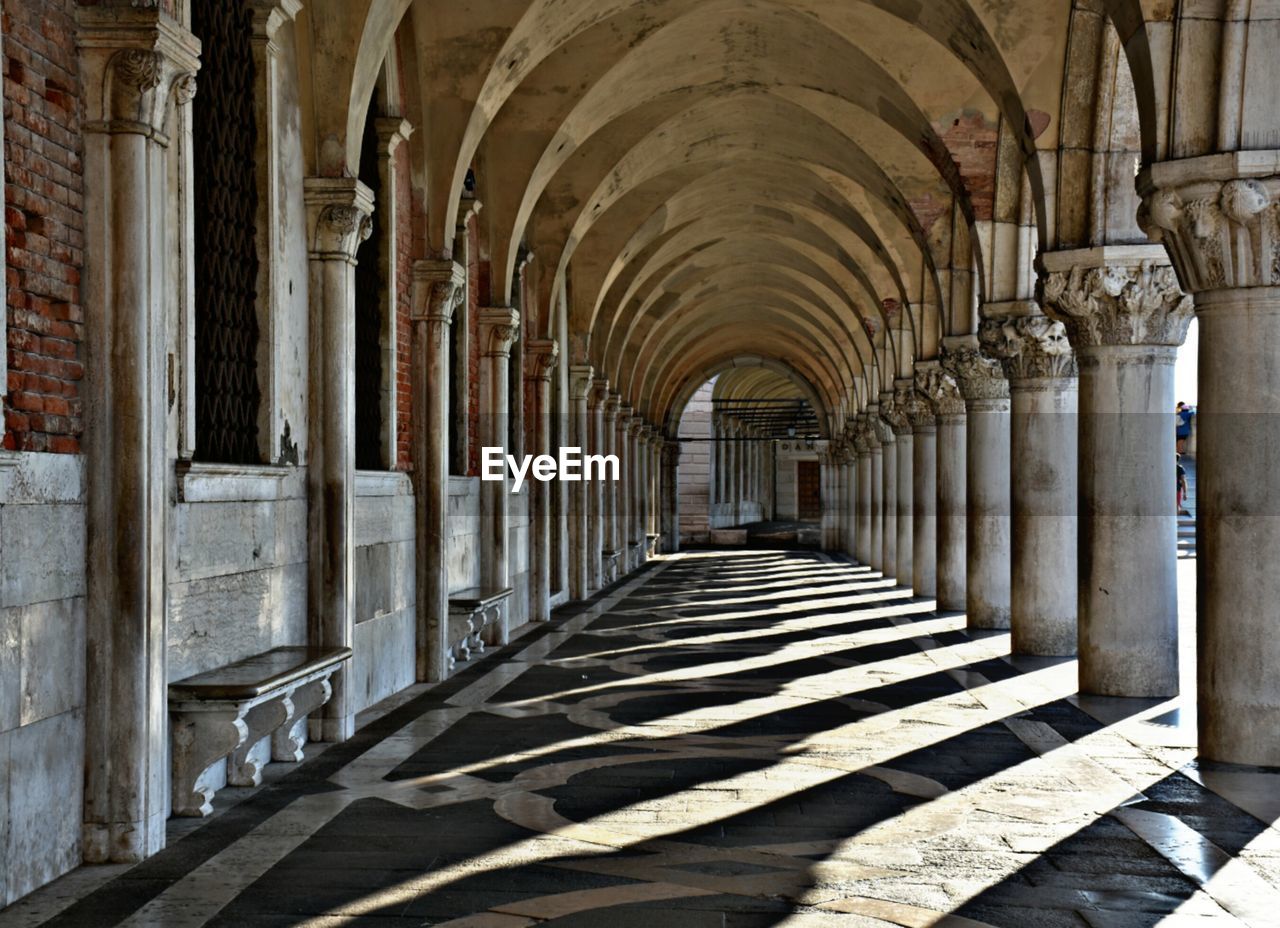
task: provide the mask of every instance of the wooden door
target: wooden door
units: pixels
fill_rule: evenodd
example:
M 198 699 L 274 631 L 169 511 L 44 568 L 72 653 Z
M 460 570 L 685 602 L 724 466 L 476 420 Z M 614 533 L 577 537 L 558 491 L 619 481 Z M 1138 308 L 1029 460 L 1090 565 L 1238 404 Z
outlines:
M 821 464 L 816 461 L 798 461 L 797 466 L 797 492 L 799 520 L 804 521 L 817 521 L 821 519 Z

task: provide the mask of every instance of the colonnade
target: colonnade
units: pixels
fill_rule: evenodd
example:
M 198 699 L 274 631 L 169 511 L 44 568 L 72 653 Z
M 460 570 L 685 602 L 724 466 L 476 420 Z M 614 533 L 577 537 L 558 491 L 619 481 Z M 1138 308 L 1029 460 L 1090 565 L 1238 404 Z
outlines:
M 711 527 L 730 527 L 772 518 L 775 506 L 775 473 L 776 463 L 772 450 L 772 444 L 763 431 L 741 421 L 729 414 L 721 413 L 712 418 L 710 501 Z M 824 489 L 827 476 L 824 470 Z
M 936 601 L 939 611 L 963 611 L 973 629 L 1009 629 L 1013 654 L 1078 657 L 1081 692 L 1105 696 L 1167 698 L 1179 693 L 1173 373 L 1175 357 L 1196 306 L 1206 324 L 1201 344 L 1199 579 L 1200 745 L 1206 757 L 1245 763 L 1280 763 L 1280 648 L 1265 628 L 1267 607 L 1280 588 L 1257 554 L 1280 548 L 1268 445 L 1279 433 L 1267 404 L 1280 397 L 1280 383 L 1267 352 L 1280 348 L 1280 289 L 1247 249 L 1213 251 L 1223 266 L 1206 267 L 1197 230 L 1170 207 L 1153 214 L 1182 270 L 1177 274 L 1161 246 L 1118 246 L 1042 254 L 1043 299 L 985 305 L 978 334 L 945 339 L 938 360 L 921 361 L 846 423 L 824 452 L 824 544 Z M 1261 254 L 1256 224 L 1241 212 L 1253 202 L 1229 201 L 1230 233 Z M 1165 168 L 1151 175 L 1202 193 L 1197 174 Z

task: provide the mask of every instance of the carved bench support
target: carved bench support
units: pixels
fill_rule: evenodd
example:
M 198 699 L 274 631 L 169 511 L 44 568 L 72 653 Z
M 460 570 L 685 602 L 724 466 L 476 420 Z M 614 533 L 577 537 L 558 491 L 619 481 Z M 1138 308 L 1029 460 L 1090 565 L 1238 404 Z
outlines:
M 207 706 L 197 706 L 175 713 L 171 734 L 173 742 L 172 775 L 172 815 L 183 817 L 204 817 L 211 813 L 212 789 L 198 785 L 199 776 L 213 763 L 235 751 L 247 741 L 248 727 L 243 717 L 244 707 L 233 705 L 211 704 Z
M 330 678 L 326 677 L 298 687 L 292 694 L 290 700 L 290 712 L 282 725 L 274 730 L 272 737 L 272 761 L 296 763 L 303 760 L 303 748 L 305 744 L 305 729 L 299 729 L 299 723 L 303 723 L 308 715 L 327 702 L 333 693 Z
M 457 663 L 469 661 L 474 655 L 482 654 L 486 648 L 486 637 L 491 640 L 498 629 L 502 606 L 513 592 L 509 589 L 489 590 L 471 589 L 452 595 L 449 600 L 448 672 L 452 673 Z
M 212 812 L 213 789 L 198 784 L 203 773 L 222 758 L 227 760 L 227 783 L 236 786 L 258 786 L 262 780 L 261 764 L 250 757 L 251 750 L 265 738 L 272 737 L 272 759 L 301 760 L 302 738 L 294 735 L 295 724 L 325 704 L 333 693 L 330 679 L 353 654 L 349 648 L 319 650 L 304 648 L 281 648 L 169 685 L 172 751 L 171 772 L 171 815 L 182 817 L 204 817 Z

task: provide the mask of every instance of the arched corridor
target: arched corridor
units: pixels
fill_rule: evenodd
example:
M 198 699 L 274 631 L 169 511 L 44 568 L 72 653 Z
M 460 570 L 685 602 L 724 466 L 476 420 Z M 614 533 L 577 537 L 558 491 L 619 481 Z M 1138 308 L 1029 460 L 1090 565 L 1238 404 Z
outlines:
M 947 926 L 1265 924 L 1280 892 L 1266 882 L 1280 862 L 1264 821 L 1278 812 L 1280 773 L 1217 774 L 1185 766 L 1194 754 L 1192 726 L 1177 724 L 1178 704 L 1147 701 L 1118 705 L 1076 697 L 1073 661 L 1009 659 L 1007 634 L 966 632 L 965 623 L 844 558 L 763 550 L 687 554 L 661 563 L 539 628 L 442 687 L 420 691 L 253 795 L 224 797 L 214 817 L 148 862 L 114 881 L 105 875 L 79 899 L 36 896 L 0 917 L 0 924 L 95 925 L 207 924 L 213 926 L 321 925 L 345 915 L 371 925 L 856 925 Z
M 1280 769 L 1280 428 L 1280 11 L 1270 0 L 0 0 L 4 221 L 0 473 L 0 924 L 244 925 L 626 923 L 657 907 L 673 923 L 1129 928 L 1213 921 L 1266 924 L 1279 888 L 1275 770 Z M 1195 319 L 1196 397 L 1185 411 L 1177 356 Z

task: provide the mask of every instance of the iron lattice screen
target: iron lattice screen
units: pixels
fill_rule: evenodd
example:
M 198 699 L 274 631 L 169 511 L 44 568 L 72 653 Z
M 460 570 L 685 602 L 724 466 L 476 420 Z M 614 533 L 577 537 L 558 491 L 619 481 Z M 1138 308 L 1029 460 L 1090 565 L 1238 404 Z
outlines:
M 201 460 L 229 463 L 259 463 L 258 420 L 260 397 L 256 368 L 259 332 L 256 310 L 256 288 L 259 266 L 254 234 L 258 200 L 255 158 L 257 134 L 254 94 L 255 71 L 251 45 L 252 11 L 248 6 L 223 0 L 192 0 L 192 25 L 203 44 L 199 90 L 193 102 L 195 246 L 196 455 Z
M 382 224 L 379 217 L 380 210 L 394 208 L 394 204 L 383 204 L 379 170 L 374 101 L 370 107 L 362 145 L 360 179 L 373 193 L 376 206 L 372 220 L 372 234 L 358 249 L 355 276 L 355 441 L 356 468 L 379 471 L 389 465 L 383 460 L 382 437 L 382 389 L 383 375 L 382 342 L 383 316 L 382 247 Z

